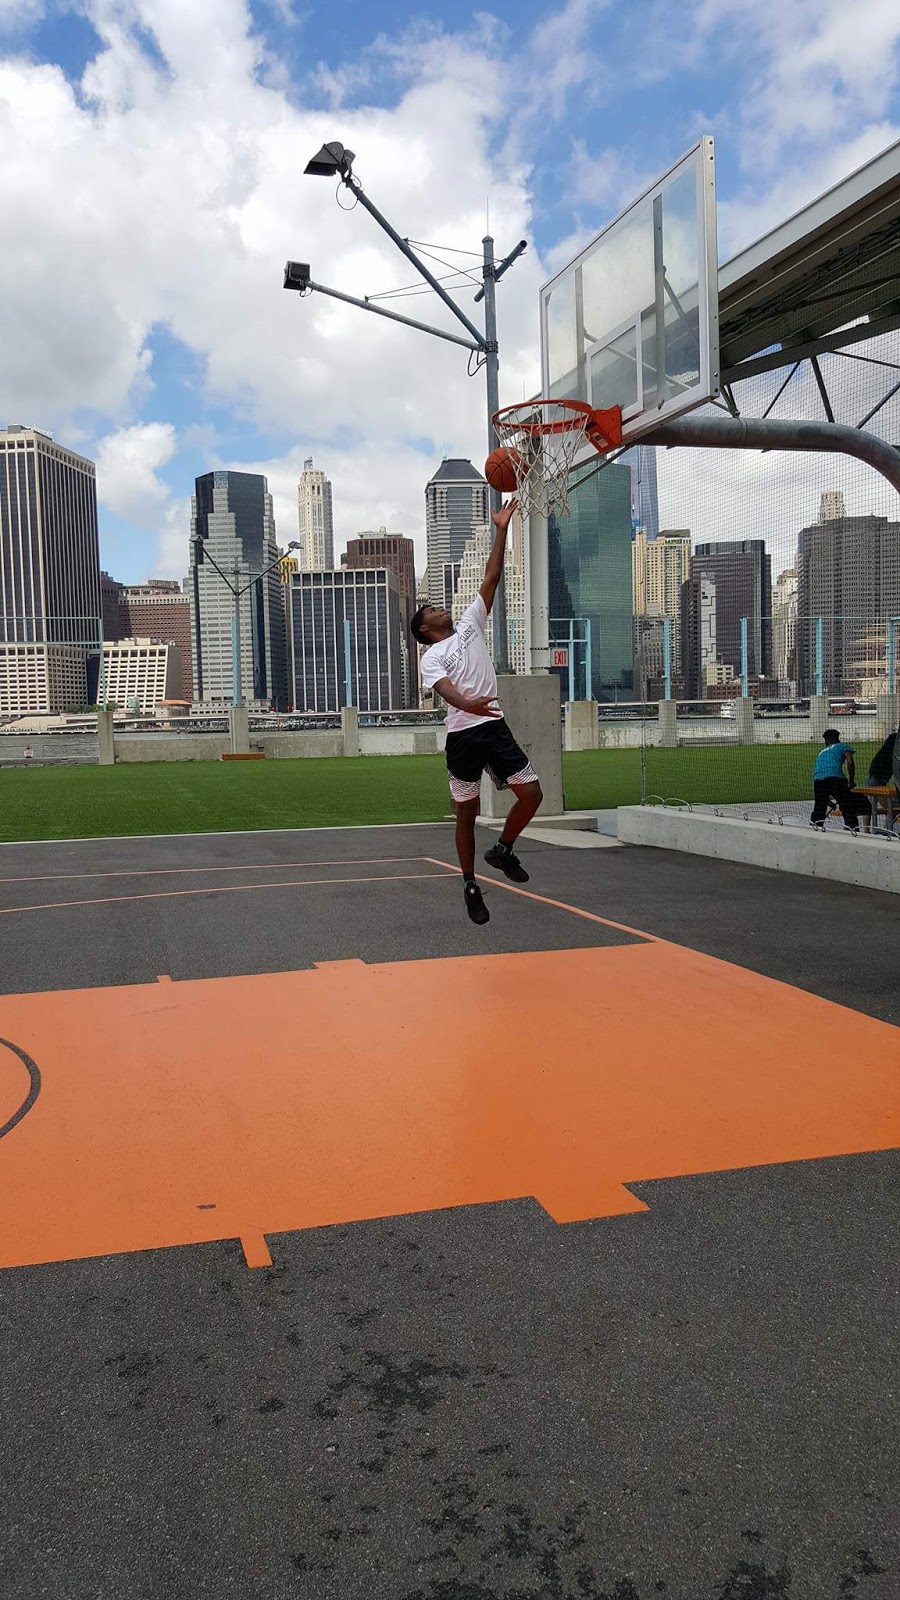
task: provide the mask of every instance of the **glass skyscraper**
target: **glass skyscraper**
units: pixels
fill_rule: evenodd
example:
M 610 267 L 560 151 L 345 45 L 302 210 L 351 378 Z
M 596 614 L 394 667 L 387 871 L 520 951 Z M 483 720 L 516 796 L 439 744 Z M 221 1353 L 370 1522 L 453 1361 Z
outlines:
M 573 621 L 577 638 L 583 638 L 585 621 L 590 621 L 591 645 L 590 697 L 600 701 L 631 698 L 633 677 L 632 538 L 632 479 L 629 467 L 612 463 L 569 492 L 569 515 L 549 519 L 549 560 L 551 639 L 567 643 L 569 622 Z M 563 670 L 563 698 L 567 693 L 568 674 Z M 577 694 L 583 680 L 576 674 Z
M 242 588 L 256 578 L 241 599 L 241 667 L 244 702 L 284 709 L 287 703 L 287 654 L 282 584 L 277 567 L 261 576 L 278 555 L 271 498 L 263 475 L 219 470 L 197 478 L 192 506 L 191 573 L 193 668 L 195 698 L 207 704 L 231 704 L 233 692 L 233 661 L 232 632 L 234 609 L 231 591 L 210 562 L 196 563 L 194 541 L 199 538 L 232 584 Z

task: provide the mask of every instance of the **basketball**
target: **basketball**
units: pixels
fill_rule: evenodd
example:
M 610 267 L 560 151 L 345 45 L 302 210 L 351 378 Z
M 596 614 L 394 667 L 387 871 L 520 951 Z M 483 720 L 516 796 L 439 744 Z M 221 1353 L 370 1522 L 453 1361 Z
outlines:
M 503 494 L 509 494 L 517 489 L 517 468 L 524 465 L 522 458 L 517 451 L 504 447 L 499 447 L 492 451 L 486 461 L 484 470 L 487 481 L 492 488 Z

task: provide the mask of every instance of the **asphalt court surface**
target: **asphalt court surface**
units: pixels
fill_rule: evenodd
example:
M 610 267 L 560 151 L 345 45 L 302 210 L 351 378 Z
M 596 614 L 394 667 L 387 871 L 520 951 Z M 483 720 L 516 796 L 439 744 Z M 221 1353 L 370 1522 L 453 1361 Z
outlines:
M 475 929 L 463 909 L 450 828 L 428 826 L 0 846 L 0 1290 L 3 1530 L 0 1593 L 26 1597 L 361 1596 L 382 1600 L 767 1600 L 900 1595 L 896 1340 L 899 1197 L 896 910 L 889 896 L 651 850 L 574 851 L 522 842 L 532 880 L 523 894 L 484 869 L 491 924 Z

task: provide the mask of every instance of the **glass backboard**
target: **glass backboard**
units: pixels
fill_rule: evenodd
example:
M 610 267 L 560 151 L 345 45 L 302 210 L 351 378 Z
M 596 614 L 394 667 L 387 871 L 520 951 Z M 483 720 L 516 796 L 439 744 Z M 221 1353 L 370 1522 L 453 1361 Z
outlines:
M 704 136 L 677 164 L 622 213 L 541 290 L 542 395 L 549 398 L 583 400 L 597 407 L 621 406 L 624 438 L 633 438 L 713 397 L 718 392 L 719 372 L 715 172 L 714 140 Z

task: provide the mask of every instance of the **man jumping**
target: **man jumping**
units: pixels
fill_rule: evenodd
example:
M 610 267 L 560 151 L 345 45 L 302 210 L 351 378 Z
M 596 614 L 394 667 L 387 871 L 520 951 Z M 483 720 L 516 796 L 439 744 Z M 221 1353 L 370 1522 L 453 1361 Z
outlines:
M 457 627 L 444 607 L 427 604 L 418 609 L 410 625 L 413 637 L 427 648 L 420 662 L 424 687 L 434 689 L 448 703 L 446 751 L 450 790 L 456 816 L 456 848 L 464 880 L 464 897 L 468 916 L 477 924 L 487 923 L 490 915 L 475 877 L 475 824 L 479 809 L 481 776 L 486 770 L 498 789 L 510 788 L 515 796 L 498 843 L 486 852 L 484 860 L 516 883 L 528 882 L 529 875 L 511 848 L 540 805 L 543 793 L 536 773 L 509 730 L 498 701 L 496 676 L 485 638 L 485 628 L 504 565 L 508 525 L 518 504 L 514 499 L 491 517 L 497 531 L 478 597 L 463 614 Z

